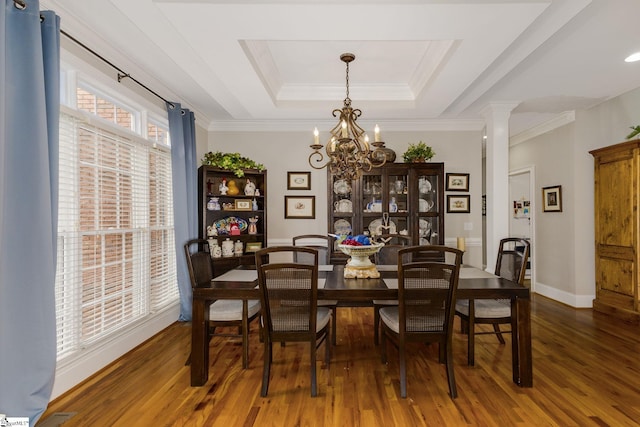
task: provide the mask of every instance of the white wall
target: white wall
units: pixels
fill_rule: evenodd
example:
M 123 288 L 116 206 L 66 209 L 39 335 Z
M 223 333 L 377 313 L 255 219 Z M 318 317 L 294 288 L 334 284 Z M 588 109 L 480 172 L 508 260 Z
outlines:
M 574 205 L 571 201 L 574 193 L 573 184 L 573 162 L 567 160 L 573 157 L 574 124 L 569 124 L 512 147 L 510 151 L 510 169 L 514 170 L 534 165 L 536 170 L 535 183 L 536 193 L 532 195 L 536 218 L 536 235 L 533 243 L 537 245 L 534 262 L 536 273 L 535 291 L 557 299 L 566 300 L 570 297 L 560 298 L 549 291 L 549 287 L 559 293 L 574 294 L 573 278 L 574 248 L 573 219 Z M 562 212 L 542 212 L 542 187 L 562 185 Z
M 510 152 L 510 169 L 514 170 L 533 165 L 536 169 L 536 234 L 535 238 L 536 250 L 536 292 L 576 307 L 591 307 L 595 292 L 595 276 L 593 170 L 593 160 L 590 150 L 623 142 L 631 127 L 640 124 L 640 88 L 603 103 L 589 110 L 576 112 L 576 120 L 570 124 L 511 147 Z M 562 185 L 563 213 L 542 213 L 541 188 L 549 185 Z
M 311 132 L 222 132 L 211 131 L 209 135 L 208 151 L 237 152 L 265 165 L 268 171 L 268 232 L 270 244 L 279 244 L 289 241 L 293 235 L 310 233 L 327 234 L 327 196 L 326 169 L 315 170 L 308 164 L 308 158 L 311 152 L 309 145 L 313 142 Z M 402 162 L 402 155 L 410 143 L 424 142 L 433 147 L 436 154 L 432 161 L 445 163 L 445 172 L 470 173 L 471 214 L 445 214 L 445 241 L 447 245 L 455 246 L 457 236 L 467 236 L 467 252 L 465 262 L 482 268 L 482 222 L 481 218 L 482 172 L 482 136 L 480 131 L 385 132 L 386 146 L 396 151 L 397 157 L 396 162 Z M 316 195 L 316 220 L 292 219 L 284 220 L 284 195 L 297 195 Z M 312 171 L 311 183 L 312 191 L 294 191 L 286 189 L 286 171 Z M 464 230 L 464 223 L 470 223 L 474 229 L 468 231 Z

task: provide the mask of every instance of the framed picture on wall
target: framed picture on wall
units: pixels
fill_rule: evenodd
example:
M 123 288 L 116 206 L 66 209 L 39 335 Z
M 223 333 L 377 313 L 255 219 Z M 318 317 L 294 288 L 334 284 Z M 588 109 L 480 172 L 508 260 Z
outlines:
M 542 192 L 543 212 L 562 212 L 562 199 L 561 185 L 556 186 L 542 187 Z
M 447 195 L 447 213 L 470 213 L 470 195 Z
M 311 190 L 311 185 L 310 181 L 311 179 L 311 172 L 287 172 L 287 190 Z
M 469 192 L 469 173 L 446 173 L 446 191 L 462 191 Z
M 285 218 L 290 219 L 315 219 L 315 196 L 285 196 Z

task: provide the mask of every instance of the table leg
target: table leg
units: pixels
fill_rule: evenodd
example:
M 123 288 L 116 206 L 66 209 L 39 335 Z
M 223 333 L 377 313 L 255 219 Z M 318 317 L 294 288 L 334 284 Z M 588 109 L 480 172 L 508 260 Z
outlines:
M 511 300 L 512 320 L 512 356 L 513 382 L 522 387 L 533 387 L 532 359 L 531 330 L 530 307 L 530 298 L 515 298 Z
M 206 301 L 194 298 L 192 302 L 192 331 L 191 354 L 191 386 L 202 386 L 208 381 L 209 349 L 208 330 L 209 314 L 208 305 Z

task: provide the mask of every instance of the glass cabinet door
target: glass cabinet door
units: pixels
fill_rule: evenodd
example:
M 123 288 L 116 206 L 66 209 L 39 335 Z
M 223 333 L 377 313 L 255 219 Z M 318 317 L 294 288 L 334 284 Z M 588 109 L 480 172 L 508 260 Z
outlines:
M 384 234 L 399 234 L 408 235 L 410 227 L 409 222 L 409 200 L 408 177 L 405 170 L 390 170 L 388 175 L 385 176 L 386 180 L 387 198 L 385 206 L 388 206 L 389 222 L 390 229 Z
M 440 244 L 441 225 L 439 222 L 440 212 L 443 207 L 440 204 L 440 198 L 438 193 L 439 185 L 439 175 L 418 173 L 417 177 L 415 190 L 418 196 L 417 202 L 418 222 L 419 245 L 434 244 Z
M 354 221 L 354 202 L 353 197 L 354 189 L 351 181 L 332 177 L 329 189 L 331 193 L 330 202 L 330 207 L 332 222 L 329 228 L 329 233 L 336 235 L 347 235 L 353 233 Z M 340 252 L 337 246 L 337 240 L 334 240 L 334 252 Z

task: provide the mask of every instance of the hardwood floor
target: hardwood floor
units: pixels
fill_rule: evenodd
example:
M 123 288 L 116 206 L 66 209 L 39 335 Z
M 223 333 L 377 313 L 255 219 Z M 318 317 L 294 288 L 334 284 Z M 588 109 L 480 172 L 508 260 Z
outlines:
M 476 337 L 476 367 L 466 366 L 466 339 L 459 331 L 458 319 L 454 339 L 455 371 L 459 397 L 453 401 L 449 398 L 444 365 L 437 363 L 437 346 L 415 345 L 407 365 L 408 398 L 400 399 L 397 351 L 389 349 L 389 365 L 380 363 L 379 349 L 373 345 L 372 308 L 338 309 L 338 346 L 334 347 L 330 367 L 318 366 L 318 398 L 310 398 L 308 346 L 287 343 L 286 347 L 274 346 L 274 360 L 268 398 L 261 398 L 262 350 L 254 324 L 252 333 L 249 370 L 241 369 L 241 344 L 229 338 L 214 338 L 211 343 L 211 368 L 209 382 L 204 387 L 190 387 L 189 367 L 184 366 L 190 347 L 190 324 L 176 323 L 52 403 L 42 418 L 43 422 L 55 412 L 78 412 L 63 426 L 368 426 L 513 426 L 517 425 L 584 426 L 631 426 L 640 424 L 640 328 L 588 310 L 576 310 L 539 296 L 534 296 L 532 310 L 534 388 L 518 388 L 511 380 L 510 336 L 506 336 L 507 345 L 502 347 L 492 335 Z

